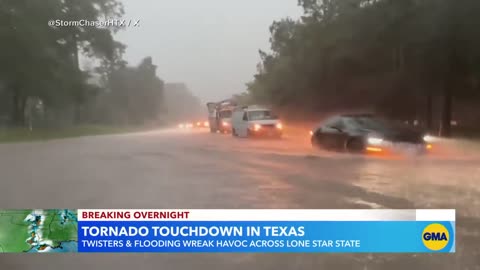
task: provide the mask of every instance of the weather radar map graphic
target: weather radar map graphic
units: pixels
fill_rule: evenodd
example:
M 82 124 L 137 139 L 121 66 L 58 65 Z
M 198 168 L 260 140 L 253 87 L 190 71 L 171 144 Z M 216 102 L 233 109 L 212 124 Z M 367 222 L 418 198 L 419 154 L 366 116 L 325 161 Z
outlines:
M 0 253 L 39 252 L 44 252 L 48 253 L 57 252 L 76 252 L 78 244 L 77 240 L 77 214 L 76 210 L 60 209 L 50 209 L 48 210 L 0 210 Z

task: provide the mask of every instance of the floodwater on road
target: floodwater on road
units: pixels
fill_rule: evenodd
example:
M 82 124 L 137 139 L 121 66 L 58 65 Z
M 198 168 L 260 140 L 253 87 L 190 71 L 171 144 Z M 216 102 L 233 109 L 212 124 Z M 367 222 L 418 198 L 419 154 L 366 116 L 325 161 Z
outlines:
M 29 257 L 27 261 L 20 255 L 0 255 L 0 267 L 23 269 L 43 268 L 52 269 L 67 267 L 71 269 L 193 269 L 391 269 L 480 269 L 480 147 L 474 142 L 450 140 L 439 142 L 431 155 L 420 157 L 372 157 L 328 152 L 312 149 L 309 143 L 308 132 L 286 136 L 283 140 L 242 139 L 220 134 L 212 134 L 202 130 L 175 130 L 171 129 L 132 134 L 91 137 L 31 143 L 0 145 L 0 208 L 309 208 L 313 209 L 348 208 L 445 208 L 457 210 L 457 246 L 455 254 L 408 254 L 404 255 L 338 254 L 149 254 L 78 254 Z M 396 237 L 392 232 L 392 245 Z

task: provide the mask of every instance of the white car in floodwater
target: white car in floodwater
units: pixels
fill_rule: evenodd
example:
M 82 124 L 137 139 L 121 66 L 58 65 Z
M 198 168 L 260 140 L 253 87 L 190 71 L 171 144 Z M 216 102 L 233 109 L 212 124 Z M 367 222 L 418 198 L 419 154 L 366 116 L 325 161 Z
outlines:
M 238 108 L 233 112 L 232 121 L 232 135 L 240 137 L 252 137 L 263 136 L 274 137 L 278 138 L 282 137 L 283 131 L 283 126 L 279 119 L 272 112 L 272 111 L 266 108 L 255 106 L 246 107 Z

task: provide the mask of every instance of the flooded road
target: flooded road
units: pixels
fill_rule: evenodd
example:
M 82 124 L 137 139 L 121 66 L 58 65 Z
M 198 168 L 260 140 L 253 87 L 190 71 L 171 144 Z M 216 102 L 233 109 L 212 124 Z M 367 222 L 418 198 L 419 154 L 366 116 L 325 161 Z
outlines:
M 92 137 L 33 143 L 0 145 L 0 208 L 270 208 L 307 208 L 318 209 L 341 208 L 457 208 L 457 250 L 455 254 L 433 255 L 344 255 L 312 254 L 306 255 L 230 254 L 105 254 L 31 255 L 27 261 L 23 255 L 0 255 L 0 268 L 32 269 L 37 268 L 56 269 L 67 267 L 73 269 L 336 269 L 480 269 L 480 155 L 480 148 L 476 142 L 446 141 L 437 146 L 430 157 L 370 157 L 327 152 L 311 149 L 307 133 L 287 136 L 282 140 L 254 140 L 234 138 L 230 135 L 212 134 L 205 131 L 159 130 L 145 133 Z M 392 232 L 392 245 L 396 235 Z

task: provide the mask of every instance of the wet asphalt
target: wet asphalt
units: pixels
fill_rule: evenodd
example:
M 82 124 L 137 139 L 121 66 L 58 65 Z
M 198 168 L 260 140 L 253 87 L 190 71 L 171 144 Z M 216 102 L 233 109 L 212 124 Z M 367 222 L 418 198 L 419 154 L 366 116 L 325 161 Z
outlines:
M 457 210 L 456 254 L 400 254 L 208 254 L 0 254 L 0 269 L 251 269 L 402 269 L 480 269 L 480 147 L 478 143 L 458 140 L 444 141 L 435 146 L 433 154 L 426 156 L 399 156 L 375 157 L 328 152 L 310 148 L 308 132 L 288 132 L 283 140 L 243 139 L 221 134 L 211 134 L 205 130 L 164 129 L 142 133 L 88 137 L 41 142 L 0 145 L 0 209 L 45 208 L 191 208 L 297 208 L 322 209 L 391 208 L 395 209 L 418 208 L 453 208 Z

